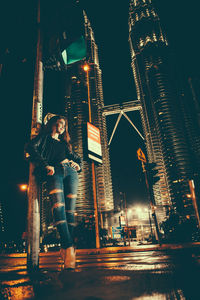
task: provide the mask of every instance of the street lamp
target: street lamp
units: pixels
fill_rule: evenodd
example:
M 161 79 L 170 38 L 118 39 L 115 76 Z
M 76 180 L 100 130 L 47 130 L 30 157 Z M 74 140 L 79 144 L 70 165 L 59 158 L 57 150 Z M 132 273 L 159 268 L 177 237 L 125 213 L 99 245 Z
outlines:
M 19 187 L 22 192 L 23 190 L 23 192 L 28 190 L 28 184 L 20 184 Z
M 135 207 L 135 210 L 137 214 L 138 218 L 138 220 L 142 221 L 143 220 L 148 220 L 149 218 L 149 223 L 151 232 L 151 236 L 153 236 L 152 223 L 151 225 L 150 209 L 147 207 Z M 143 227 L 141 222 L 141 227 L 143 233 Z
M 132 211 L 132 209 L 128 209 L 128 215 L 131 215 Z
M 141 216 L 142 212 L 142 211 L 141 207 L 137 207 L 136 210 L 137 213 L 139 217 Z
M 95 224 L 96 242 L 96 248 L 100 248 L 99 228 L 98 221 L 98 214 L 97 199 L 96 184 L 95 171 L 95 167 L 93 159 L 91 163 L 92 169 L 92 176 L 93 190 L 94 208 Z M 92 123 L 91 110 L 90 92 L 89 72 L 90 68 L 87 63 L 83 66 L 83 69 L 86 73 L 87 85 L 88 97 L 88 101 L 89 119 L 89 123 Z
M 87 72 L 89 71 L 89 66 L 90 65 L 86 64 L 83 66 L 84 71 Z
M 88 101 L 89 117 L 89 122 L 92 123 L 91 110 L 90 94 L 90 89 L 89 74 L 90 68 L 88 64 L 85 64 L 83 67 L 83 69 L 86 73 L 87 86 L 88 96 Z

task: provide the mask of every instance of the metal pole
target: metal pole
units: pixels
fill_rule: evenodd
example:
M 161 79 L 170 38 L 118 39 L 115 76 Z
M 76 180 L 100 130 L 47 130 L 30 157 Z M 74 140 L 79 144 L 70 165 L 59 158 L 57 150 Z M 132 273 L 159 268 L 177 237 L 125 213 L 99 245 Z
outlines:
M 94 207 L 95 225 L 95 230 L 96 244 L 96 248 L 100 248 L 99 228 L 98 217 L 98 210 L 96 192 L 96 182 L 95 169 L 95 165 L 93 160 L 91 164 L 92 166 L 92 177 L 93 191 Z M 86 73 L 87 80 L 88 98 L 89 117 L 89 122 L 92 123 L 91 110 L 90 93 L 89 73 L 89 70 L 87 70 Z
M 125 210 L 126 220 L 126 224 L 128 233 L 128 237 L 129 247 L 130 245 L 130 241 L 129 228 L 128 221 L 127 210 L 127 206 L 125 193 L 123 193 L 125 204 Z
M 160 235 L 157 219 L 155 211 L 155 208 L 153 204 L 152 196 L 149 185 L 148 181 L 147 174 L 144 163 L 142 160 L 142 167 L 145 177 L 146 186 L 147 188 L 149 201 L 152 213 L 152 216 L 154 220 L 156 231 L 157 239 L 159 244 L 161 245 L 160 239 Z
M 152 225 L 150 213 L 150 208 L 148 208 L 148 209 L 149 223 L 151 231 L 151 236 L 153 239 L 153 234 Z
M 192 199 L 194 208 L 197 221 L 198 226 L 200 229 L 200 218 L 199 214 L 198 209 L 196 198 L 195 189 L 194 182 L 193 180 L 189 180 L 189 186 Z
M 29 176 L 28 199 L 28 218 L 27 222 L 28 226 L 27 249 L 27 267 L 29 271 L 33 271 L 38 269 L 39 265 L 39 256 L 40 234 L 40 203 L 39 201 L 40 189 L 33 174 L 34 169 L 34 165 L 30 162 Z M 38 24 L 38 34 L 36 58 L 34 79 L 33 102 L 32 115 L 31 134 L 31 138 L 35 137 L 39 132 L 41 126 L 42 120 L 42 108 L 43 86 L 43 71 L 41 59 L 42 57 L 41 32 L 40 31 L 40 0 L 38 0 L 37 22 Z

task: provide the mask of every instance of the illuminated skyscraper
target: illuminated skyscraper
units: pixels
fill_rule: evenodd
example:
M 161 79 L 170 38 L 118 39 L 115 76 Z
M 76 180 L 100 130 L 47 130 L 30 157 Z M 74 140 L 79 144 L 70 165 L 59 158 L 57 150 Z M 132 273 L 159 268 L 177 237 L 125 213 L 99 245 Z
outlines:
M 131 54 L 133 72 L 137 91 L 137 95 L 142 105 L 142 121 L 146 142 L 146 147 L 149 161 L 157 163 L 161 180 L 155 185 L 154 190 L 155 200 L 158 207 L 165 208 L 164 212 L 166 213 L 168 209 L 172 208 L 183 216 L 189 214 L 193 214 L 192 203 L 186 196 L 189 192 L 188 180 L 194 178 L 194 171 L 190 149 L 191 147 L 187 133 L 188 123 L 191 119 L 187 117 L 187 113 L 177 82 L 177 77 L 172 59 L 170 53 L 167 40 L 162 30 L 159 18 L 150 0 L 131 0 L 129 12 L 129 39 Z M 160 221 L 164 215 L 160 214 Z
M 68 68 L 68 74 L 67 92 L 65 98 L 66 115 L 68 119 L 70 136 L 74 148 L 83 158 L 83 169 L 79 176 L 79 187 L 77 203 L 77 211 L 78 217 L 80 217 L 94 213 L 93 199 L 92 178 L 91 162 L 88 161 L 87 152 L 86 129 L 86 125 L 88 121 L 88 99 L 86 73 L 83 69 L 83 62 L 77 63 Z M 87 62 L 89 65 L 89 81 L 91 105 L 92 124 L 100 129 L 100 133 L 102 150 L 102 157 L 103 163 L 95 166 L 98 206 L 99 212 L 103 212 L 105 213 L 113 210 L 113 200 L 112 185 L 109 154 L 107 143 L 106 120 L 102 113 L 104 105 L 101 72 L 98 56 L 98 50 L 91 25 L 85 13 L 84 12 L 85 28 L 85 36 L 87 47 Z

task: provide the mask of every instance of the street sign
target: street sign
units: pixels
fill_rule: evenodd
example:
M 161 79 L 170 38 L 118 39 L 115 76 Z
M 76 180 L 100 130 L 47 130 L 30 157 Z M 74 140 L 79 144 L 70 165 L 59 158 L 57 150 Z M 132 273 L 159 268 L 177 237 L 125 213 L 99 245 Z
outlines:
M 141 149 L 140 147 L 137 151 L 137 154 L 138 160 L 142 161 L 146 163 L 147 162 L 146 157 L 142 150 Z
M 88 151 L 88 157 L 93 160 L 98 161 L 96 162 L 102 163 L 102 153 L 100 137 L 100 132 L 99 128 L 98 128 L 91 124 L 92 123 L 87 122 L 87 133 Z
M 125 216 L 120 216 L 120 224 L 122 225 L 126 225 L 126 220 Z
M 113 239 L 121 239 L 122 237 L 122 227 L 116 227 L 112 226 L 112 235 Z

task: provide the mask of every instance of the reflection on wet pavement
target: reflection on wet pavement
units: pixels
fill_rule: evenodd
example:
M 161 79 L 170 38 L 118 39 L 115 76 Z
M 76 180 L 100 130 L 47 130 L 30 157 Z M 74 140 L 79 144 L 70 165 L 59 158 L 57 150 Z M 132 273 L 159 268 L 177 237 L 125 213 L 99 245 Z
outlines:
M 0 298 L 3 299 L 14 300 L 27 299 L 31 299 L 34 295 L 33 289 L 32 285 L 27 285 L 29 286 L 22 286 L 10 288 L 4 288 L 4 290 L 1 295 L 4 298 Z
M 199 300 L 193 296 L 198 287 L 197 281 L 199 277 L 199 252 L 181 251 L 176 252 L 158 251 L 107 254 L 77 255 L 77 267 L 75 272 L 61 271 L 60 259 L 58 253 L 49 253 L 46 256 L 42 254 L 40 260 L 40 268 L 41 272 L 31 277 L 28 276 L 26 269 L 26 258 L 22 255 L 15 255 L 7 257 L 0 256 L 0 262 L 1 266 L 0 275 L 1 282 L 0 299 L 18 300 L 25 299 L 35 299 L 40 300 L 44 299 L 53 300 L 67 299 L 90 300 L 94 299 L 99 300 L 117 300 L 124 299 L 130 300 L 134 299 L 139 300 L 186 300 Z
M 2 281 L 1 284 L 4 285 L 12 286 L 25 283 L 26 282 L 30 282 L 30 279 L 28 278 L 24 278 L 22 279 L 14 280 L 6 281 Z
M 131 299 L 133 300 L 167 300 L 172 299 L 183 300 L 187 299 L 183 296 L 183 294 L 181 290 L 176 290 L 178 291 L 171 291 L 170 293 L 166 294 L 154 293 L 150 295 L 144 295 L 139 297 L 135 297 Z

